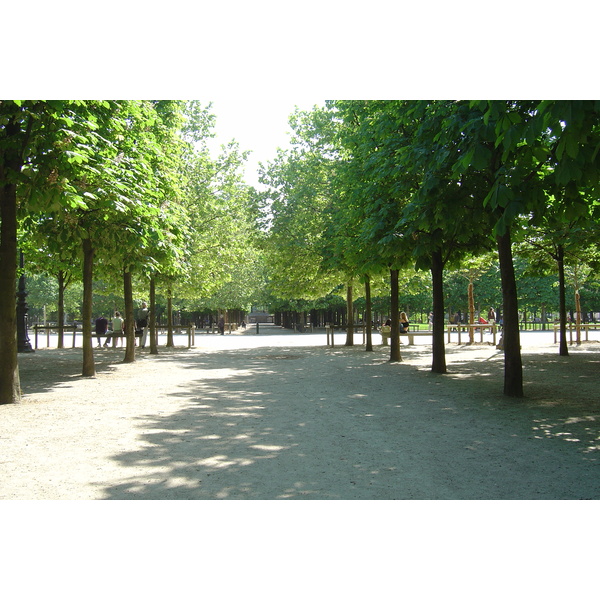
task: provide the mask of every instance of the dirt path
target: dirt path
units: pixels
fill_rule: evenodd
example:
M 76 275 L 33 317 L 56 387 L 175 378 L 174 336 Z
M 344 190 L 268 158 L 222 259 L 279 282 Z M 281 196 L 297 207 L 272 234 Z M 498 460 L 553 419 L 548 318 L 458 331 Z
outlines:
M 134 364 L 120 364 L 122 350 L 97 351 L 97 378 L 81 378 L 81 350 L 43 350 L 20 357 L 23 403 L 0 407 L 0 499 L 565 499 L 600 498 L 600 396 L 598 385 L 600 343 L 594 342 L 571 348 L 571 357 L 560 358 L 549 334 L 525 334 L 522 339 L 527 401 L 517 402 L 501 396 L 503 357 L 492 345 L 447 346 L 449 375 L 439 376 L 429 373 L 430 347 L 424 337 L 413 347 L 402 347 L 403 363 L 390 364 L 386 347 L 367 354 L 361 346 L 325 348 L 325 334 L 299 334 L 263 327 L 259 336 L 250 331 L 240 335 L 201 336 L 195 349 L 161 349 L 158 357 L 143 353 Z

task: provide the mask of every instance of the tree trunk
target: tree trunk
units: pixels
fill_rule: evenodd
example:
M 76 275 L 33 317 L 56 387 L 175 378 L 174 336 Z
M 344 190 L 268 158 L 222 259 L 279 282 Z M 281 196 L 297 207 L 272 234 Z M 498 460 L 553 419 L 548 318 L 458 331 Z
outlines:
M 399 269 L 390 269 L 390 294 L 391 292 L 390 305 L 391 328 L 390 337 L 390 362 L 402 362 L 400 350 L 399 327 L 399 303 L 398 299 L 399 291 Z
M 363 323 L 364 328 L 365 326 L 366 338 L 366 351 L 373 351 L 372 338 L 372 311 L 371 300 L 370 277 L 366 275 L 365 282 L 365 313 Z
M 16 209 L 17 205 L 15 184 L 6 182 L 6 171 L 20 172 L 20 164 L 11 164 L 9 160 L 5 158 L 4 165 L 0 164 L 0 326 L 0 404 L 7 404 L 18 402 L 21 396 L 17 354 L 16 304 L 15 300 L 17 265 L 17 228 Z
M 444 306 L 443 277 L 443 263 L 441 251 L 435 251 L 432 255 L 432 264 L 431 268 L 432 280 L 433 325 L 432 343 L 432 366 L 431 371 L 435 373 L 446 374 L 447 370 L 445 355 L 444 326 L 445 319 Z
M 58 339 L 57 348 L 62 349 L 64 348 L 64 294 L 66 285 L 65 284 L 65 272 L 61 270 L 57 274 L 58 288 Z
M 135 335 L 136 327 L 133 302 L 132 275 L 130 270 L 124 268 L 123 275 L 125 314 L 125 325 L 126 349 L 123 363 L 131 363 L 135 362 L 135 349 L 136 339 Z
M 576 312 L 575 316 L 576 334 L 576 341 L 577 345 L 581 345 L 581 330 L 579 326 L 581 325 L 581 310 L 580 295 L 579 290 L 575 290 L 575 302 Z
M 512 247 L 510 229 L 504 234 L 497 237 L 500 270 L 502 286 L 503 304 L 503 337 L 504 359 L 504 395 L 520 398 L 524 396 L 523 387 L 523 377 L 518 314 L 518 302 L 516 282 L 512 254 Z
M 559 244 L 557 251 L 557 260 L 559 283 L 559 319 L 560 323 L 559 338 L 559 356 L 568 356 L 569 354 L 567 342 L 566 331 L 567 320 L 566 317 L 566 299 L 565 282 L 564 259 L 564 247 Z
M 86 377 L 94 377 L 96 374 L 95 369 L 92 336 L 92 309 L 93 295 L 92 291 L 93 277 L 93 268 L 94 250 L 90 239 L 87 238 L 82 241 L 83 253 L 83 304 L 82 308 L 83 330 L 83 358 L 82 375 Z
M 345 346 L 354 346 L 354 325 L 353 302 L 353 288 L 352 284 L 347 284 L 347 297 L 346 301 L 347 307 L 347 330 Z
M 469 316 L 469 323 L 474 325 L 475 321 L 475 317 L 474 294 L 474 287 L 472 279 L 469 281 L 468 290 Z M 469 343 L 473 345 L 475 340 L 474 338 L 475 332 L 473 327 L 469 327 Z
M 173 328 L 172 303 L 172 292 L 170 288 L 168 289 L 167 306 L 167 326 L 168 330 L 167 335 L 167 340 L 166 347 L 174 347 Z
M 150 346 L 150 354 L 158 354 L 158 349 L 156 337 L 156 328 L 155 305 L 155 279 L 153 275 L 150 280 L 149 301 L 149 319 L 148 326 L 149 324 Z

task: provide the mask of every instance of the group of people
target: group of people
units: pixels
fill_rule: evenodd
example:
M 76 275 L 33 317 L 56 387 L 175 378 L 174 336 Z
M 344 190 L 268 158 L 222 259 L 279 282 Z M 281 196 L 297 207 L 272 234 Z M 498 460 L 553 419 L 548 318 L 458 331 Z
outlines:
M 112 321 L 112 329 L 109 329 L 109 323 L 107 318 L 103 314 L 95 320 L 95 332 L 98 347 L 102 346 L 101 338 L 105 337 L 104 347 L 108 347 L 111 338 L 113 347 L 116 348 L 119 343 L 123 347 L 123 338 L 125 334 L 125 322 L 119 311 L 115 311 Z M 147 342 L 148 322 L 148 308 L 146 302 L 142 302 L 141 307 L 138 312 L 138 317 L 136 323 L 136 335 L 141 332 L 141 340 L 140 347 L 144 348 Z
M 410 324 L 406 312 L 400 312 L 399 323 L 399 333 L 408 333 Z M 487 315 L 487 320 L 482 317 L 479 318 L 479 323 L 484 324 L 495 324 L 497 320 L 496 312 L 493 308 L 489 308 Z M 451 322 L 459 325 L 462 321 L 462 316 L 459 310 L 453 317 Z M 389 333 L 392 321 L 389 318 L 382 327 L 382 332 Z M 433 312 L 430 312 L 428 318 L 429 326 L 431 330 L 433 327 Z M 499 324 L 501 324 L 500 320 Z
M 409 332 L 409 328 L 410 324 L 406 312 L 402 311 L 399 318 L 399 331 L 401 334 Z M 387 329 L 383 331 L 389 332 L 391 327 L 392 323 L 391 319 L 387 319 L 384 326 Z

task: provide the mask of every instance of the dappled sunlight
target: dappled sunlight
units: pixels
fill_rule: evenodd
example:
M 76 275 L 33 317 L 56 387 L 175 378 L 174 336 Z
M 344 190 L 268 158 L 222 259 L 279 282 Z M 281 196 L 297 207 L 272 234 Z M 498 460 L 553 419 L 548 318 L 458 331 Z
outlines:
M 119 464 L 122 477 L 103 486 L 105 498 L 273 499 L 450 498 L 551 497 L 557 479 L 543 469 L 547 461 L 562 465 L 562 448 L 582 449 L 581 460 L 592 461 L 600 444 L 600 435 L 594 431 L 600 421 L 580 417 L 577 411 L 559 418 L 553 405 L 547 403 L 537 378 L 543 381 L 544 371 L 527 362 L 528 383 L 535 383 L 536 396 L 520 405 L 502 395 L 503 355 L 490 347 L 448 350 L 446 375 L 430 373 L 431 346 L 401 347 L 402 363 L 389 363 L 389 347 L 366 352 L 364 347 L 265 347 L 197 350 L 176 358 L 163 354 L 145 360 L 170 363 L 183 374 L 177 386 L 163 390 L 164 410 L 138 417 L 137 448 L 113 453 L 112 460 Z M 525 475 L 531 470 L 544 479 L 545 491 L 527 487 Z M 552 362 L 543 357 L 538 366 L 552 369 Z M 593 481 L 586 478 L 585 490 L 595 490 Z M 528 451 L 515 454 L 515 449 L 524 445 Z M 591 373 L 583 369 L 583 381 Z
M 532 429 L 534 436 L 538 439 L 559 439 L 565 442 L 576 444 L 579 450 L 585 454 L 596 453 L 600 448 L 600 414 L 557 419 L 543 418 L 534 419 Z M 593 460 L 597 460 L 594 456 Z

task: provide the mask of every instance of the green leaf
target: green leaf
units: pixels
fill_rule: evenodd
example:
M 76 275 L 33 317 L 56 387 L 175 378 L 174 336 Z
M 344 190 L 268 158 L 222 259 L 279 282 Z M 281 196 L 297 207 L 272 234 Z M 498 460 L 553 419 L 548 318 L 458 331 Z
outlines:
M 572 135 L 567 135 L 566 148 L 566 152 L 569 157 L 574 158 L 578 157 L 579 149 L 579 144 L 577 139 Z

